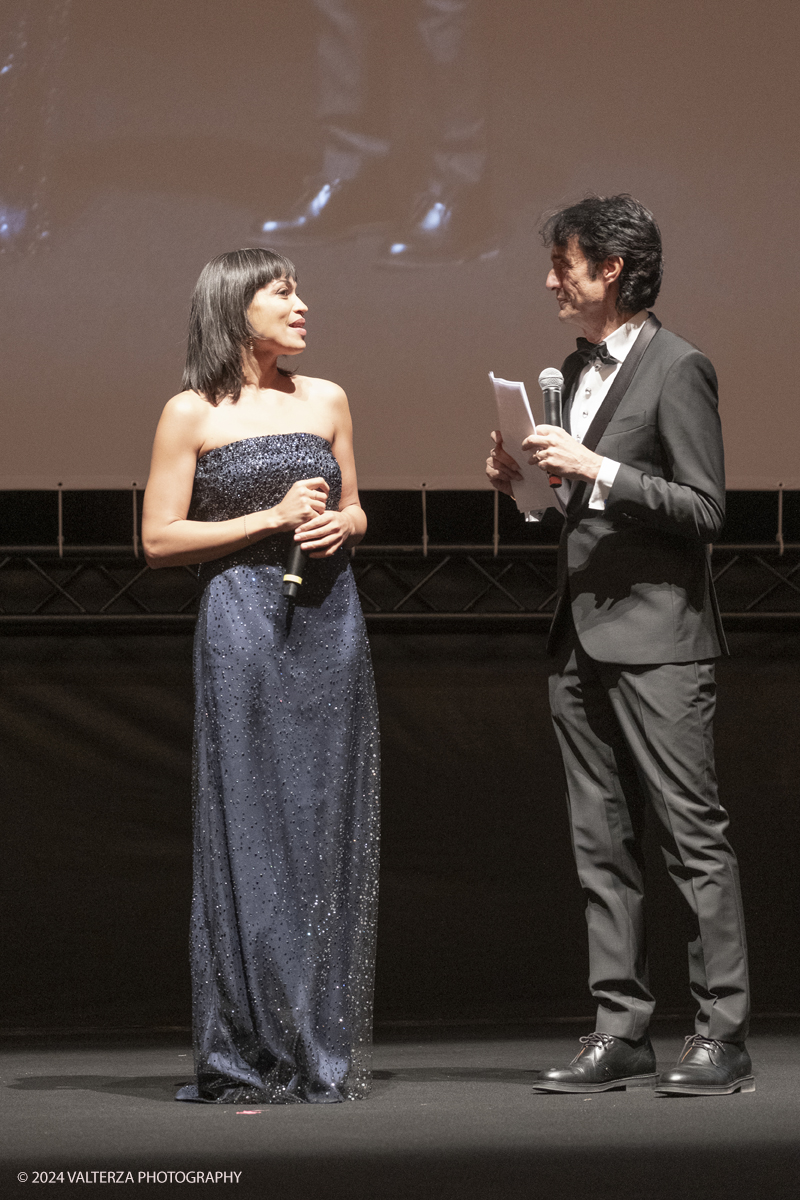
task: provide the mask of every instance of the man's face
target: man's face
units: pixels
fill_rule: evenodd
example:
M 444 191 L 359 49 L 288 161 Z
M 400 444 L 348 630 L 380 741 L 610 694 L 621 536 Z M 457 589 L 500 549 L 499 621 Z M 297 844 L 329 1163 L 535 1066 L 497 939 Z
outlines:
M 601 268 L 597 269 L 595 278 L 592 278 L 592 264 L 587 260 L 574 236 L 565 246 L 554 246 L 551 255 L 552 265 L 546 280 L 546 287 L 555 293 L 559 308 L 559 320 L 566 322 L 572 322 L 582 327 L 596 316 L 604 306 L 608 287 Z

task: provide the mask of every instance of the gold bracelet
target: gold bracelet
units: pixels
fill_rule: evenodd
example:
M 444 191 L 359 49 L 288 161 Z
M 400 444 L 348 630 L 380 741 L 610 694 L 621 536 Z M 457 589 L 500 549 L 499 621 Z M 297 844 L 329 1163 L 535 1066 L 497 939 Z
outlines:
M 244 532 L 247 542 L 250 543 L 251 539 L 247 531 L 246 514 L 243 514 L 243 522 Z

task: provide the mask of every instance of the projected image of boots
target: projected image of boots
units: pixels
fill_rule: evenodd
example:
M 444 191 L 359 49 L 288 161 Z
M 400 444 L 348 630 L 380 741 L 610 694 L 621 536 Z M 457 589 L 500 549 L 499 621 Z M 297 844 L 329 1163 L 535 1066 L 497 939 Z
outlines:
M 0 8 L 0 254 L 35 250 L 50 238 L 50 225 L 47 207 L 50 171 L 50 149 L 52 129 L 57 114 L 58 70 L 65 42 L 69 0 L 7 0 Z
M 376 263 L 391 267 L 460 262 L 497 251 L 497 232 L 488 189 L 484 57 L 479 51 L 480 0 L 402 0 L 388 13 L 365 0 L 313 0 L 318 17 L 316 125 L 319 133 L 318 168 L 298 189 L 297 201 L 286 212 L 266 218 L 257 229 L 259 241 L 289 245 L 349 238 L 365 232 L 381 233 Z

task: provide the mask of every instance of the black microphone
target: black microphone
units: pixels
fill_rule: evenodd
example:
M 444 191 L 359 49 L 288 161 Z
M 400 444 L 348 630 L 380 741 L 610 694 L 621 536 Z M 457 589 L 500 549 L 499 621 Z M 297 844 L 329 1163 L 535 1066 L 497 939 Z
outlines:
M 538 383 L 543 393 L 544 423 L 558 427 L 562 427 L 562 390 L 564 379 L 560 370 L 553 368 L 543 370 L 539 377 Z M 552 488 L 559 488 L 563 482 L 558 475 L 549 475 L 549 483 Z
M 283 595 L 292 598 L 296 597 L 300 586 L 302 585 L 307 556 L 301 543 L 293 542 L 289 555 L 283 579 Z

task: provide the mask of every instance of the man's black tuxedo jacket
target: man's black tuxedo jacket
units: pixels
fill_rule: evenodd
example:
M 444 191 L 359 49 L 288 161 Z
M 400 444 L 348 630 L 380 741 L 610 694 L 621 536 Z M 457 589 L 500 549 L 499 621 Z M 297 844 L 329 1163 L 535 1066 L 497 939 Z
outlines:
M 707 358 L 690 344 L 661 327 L 653 337 L 626 392 L 595 450 L 621 464 L 602 512 L 587 508 L 593 486 L 574 483 L 559 547 L 559 600 L 549 646 L 554 651 L 570 605 L 577 639 L 594 660 L 625 665 L 688 662 L 711 658 L 727 651 L 711 579 L 707 545 L 718 537 L 724 523 L 725 501 L 724 463 L 715 371 Z M 575 353 L 564 362 L 566 415 L 584 360 Z

